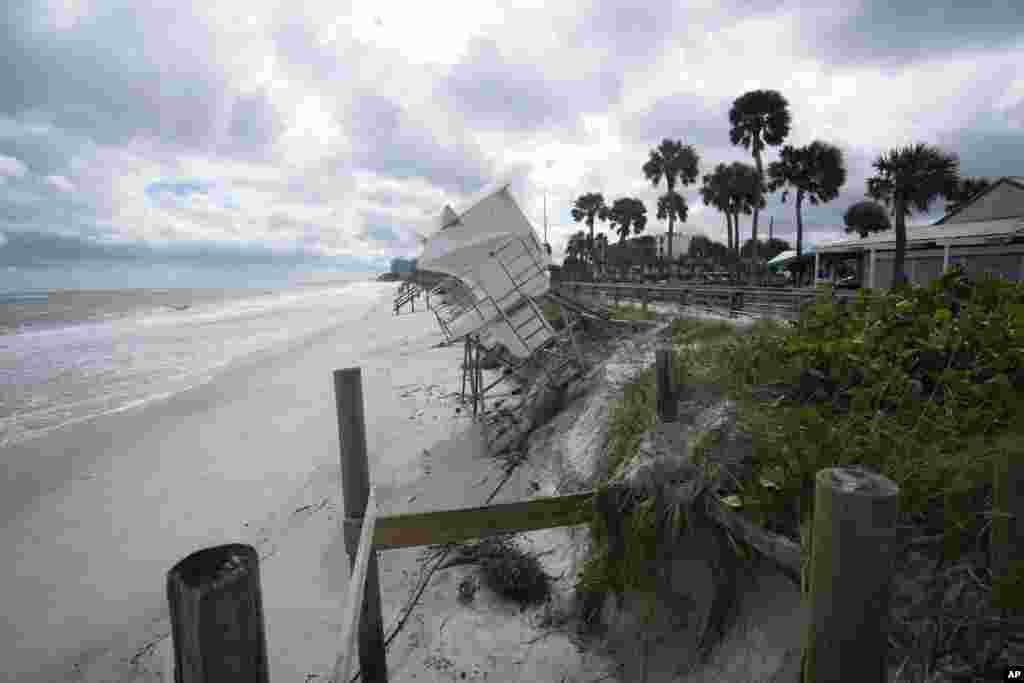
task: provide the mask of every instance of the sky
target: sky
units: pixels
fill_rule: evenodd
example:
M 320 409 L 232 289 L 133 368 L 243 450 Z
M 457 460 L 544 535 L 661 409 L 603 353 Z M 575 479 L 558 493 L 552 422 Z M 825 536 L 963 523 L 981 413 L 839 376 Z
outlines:
M 80 285 L 165 286 L 203 278 L 236 282 L 304 273 L 384 270 L 392 257 L 411 257 L 446 203 L 461 213 L 476 198 L 506 183 L 542 237 L 545 193 L 549 236 L 557 261 L 576 226 L 568 212 L 575 197 L 587 192 L 640 197 L 650 210 L 649 233 L 667 228 L 654 218 L 657 190 L 640 172 L 650 149 L 666 136 L 696 147 L 704 174 L 720 162 L 751 161 L 750 152 L 729 143 L 727 110 L 748 89 L 778 89 L 789 101 L 794 124 L 786 144 L 803 145 L 818 139 L 838 145 L 845 155 L 849 180 L 836 201 L 803 210 L 808 243 L 842 238 L 842 212 L 863 196 L 874 158 L 894 147 L 923 141 L 959 155 L 964 176 L 1024 175 L 1024 7 L 1018 1 L 905 0 L 893 8 L 884 0 L 701 0 L 681 3 L 545 0 L 410 3 L 405 0 L 280 2 L 159 0 L 5 0 L 0 15 L 0 288 Z M 695 186 L 682 189 L 690 214 L 680 231 L 725 240 L 724 217 L 701 202 Z M 759 230 L 763 236 L 772 215 L 776 237 L 795 238 L 794 206 L 770 195 Z M 933 222 L 942 214 L 939 201 L 930 214 L 914 216 L 915 223 Z M 765 165 L 778 158 L 778 148 L 767 149 Z

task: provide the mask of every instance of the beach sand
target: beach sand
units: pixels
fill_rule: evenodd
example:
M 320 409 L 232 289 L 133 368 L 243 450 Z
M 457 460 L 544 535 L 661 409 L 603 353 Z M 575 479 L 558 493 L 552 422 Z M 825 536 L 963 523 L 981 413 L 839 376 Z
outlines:
M 535 482 L 542 474 L 525 466 L 506 479 L 500 465 L 487 455 L 481 426 L 456 413 L 462 347 L 436 348 L 441 336 L 431 312 L 392 315 L 389 293 L 357 323 L 272 358 L 263 358 L 171 399 L 53 432 L 13 452 L 31 486 L 0 531 L 0 592 L 4 617 L 0 624 L 0 679 L 15 681 L 164 681 L 171 646 L 165 592 L 166 571 L 195 549 L 228 542 L 249 542 L 258 549 L 271 681 L 327 681 L 341 648 L 339 623 L 350 571 L 339 527 L 342 507 L 337 428 L 331 371 L 347 367 L 361 367 L 371 474 L 381 514 L 482 505 L 494 494 L 500 503 L 544 494 Z M 598 680 L 600 664 L 589 661 L 567 637 L 558 633 L 528 645 L 540 633 L 517 610 L 481 589 L 474 605 L 462 606 L 455 600 L 458 580 L 473 569 L 457 566 L 437 572 L 387 654 L 391 680 L 563 680 Z M 385 636 L 420 581 L 422 548 L 379 552 Z M 558 529 L 529 535 L 556 546 L 576 530 Z M 45 462 L 33 471 L 33 456 Z

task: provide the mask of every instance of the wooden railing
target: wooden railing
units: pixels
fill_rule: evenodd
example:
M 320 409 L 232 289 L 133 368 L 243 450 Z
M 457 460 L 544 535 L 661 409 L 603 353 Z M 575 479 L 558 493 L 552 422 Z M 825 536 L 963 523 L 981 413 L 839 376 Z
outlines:
M 802 308 L 814 302 L 822 292 L 815 289 L 704 285 L 662 285 L 646 283 L 596 283 L 567 281 L 559 283 L 554 287 L 557 292 L 579 296 L 585 294 L 602 294 L 610 298 L 615 303 L 625 300 L 637 301 L 644 305 L 656 302 L 727 310 L 733 316 L 740 315 L 792 317 L 798 316 Z M 851 291 L 833 291 L 833 299 L 838 300 L 848 300 L 857 295 Z
M 419 285 L 411 281 L 407 281 L 400 287 L 393 304 L 394 312 L 397 315 L 405 304 L 411 304 L 412 312 L 415 312 L 415 300 L 419 298 L 423 291 Z

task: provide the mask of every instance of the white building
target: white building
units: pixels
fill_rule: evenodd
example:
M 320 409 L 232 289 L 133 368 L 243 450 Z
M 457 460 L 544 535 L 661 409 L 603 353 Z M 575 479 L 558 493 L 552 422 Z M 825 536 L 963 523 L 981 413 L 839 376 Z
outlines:
M 663 255 L 667 260 L 674 260 L 680 255 L 686 255 L 688 252 L 690 241 L 693 235 L 688 232 L 680 232 L 677 227 L 674 231 L 673 236 L 672 253 L 670 254 L 668 250 L 668 231 L 654 232 L 645 231 L 642 235 L 652 235 L 658 240 L 659 250 L 659 254 Z
M 988 189 L 957 210 L 947 215 L 932 225 L 907 228 L 905 272 L 912 284 L 921 286 L 938 277 L 950 266 L 958 264 L 973 275 L 990 272 L 1012 280 L 1024 280 L 1024 176 L 1002 177 Z M 855 259 L 865 287 L 890 288 L 893 282 L 894 230 L 871 234 L 865 238 L 854 237 L 844 240 L 817 245 L 815 273 L 835 271 L 830 267 L 838 261 Z

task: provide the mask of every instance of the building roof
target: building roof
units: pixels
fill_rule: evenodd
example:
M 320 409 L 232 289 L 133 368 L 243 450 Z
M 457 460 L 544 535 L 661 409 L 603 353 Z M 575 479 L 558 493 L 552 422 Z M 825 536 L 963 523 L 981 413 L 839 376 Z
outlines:
M 983 191 L 979 193 L 953 211 L 948 213 L 938 220 L 935 225 L 945 224 L 951 218 L 955 216 L 987 195 L 991 193 L 999 187 L 1005 184 L 1010 184 L 1024 190 L 1024 176 L 1003 176 Z
M 920 246 L 932 242 L 940 245 L 947 242 L 952 245 L 963 244 L 997 244 L 1006 243 L 1017 238 L 1024 238 L 1024 216 L 994 220 L 955 224 L 931 225 L 907 228 L 907 247 Z M 895 241 L 895 234 L 893 229 L 872 234 L 864 238 L 856 238 L 819 244 L 816 249 L 822 253 L 867 250 L 873 248 L 892 247 Z

